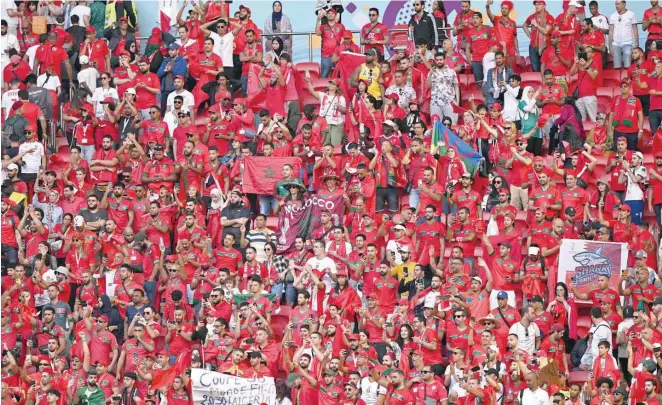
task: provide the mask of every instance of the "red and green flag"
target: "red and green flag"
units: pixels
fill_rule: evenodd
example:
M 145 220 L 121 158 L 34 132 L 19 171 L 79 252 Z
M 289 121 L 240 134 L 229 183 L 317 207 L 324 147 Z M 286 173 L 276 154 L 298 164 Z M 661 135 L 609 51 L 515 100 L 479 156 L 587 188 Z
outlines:
M 292 165 L 294 173 L 298 173 L 301 166 L 299 157 L 271 157 L 251 156 L 243 159 L 244 168 L 242 180 L 242 190 L 244 193 L 257 194 L 275 194 L 275 185 L 283 180 L 283 166 L 286 164 Z
M 458 156 L 464 164 L 468 172 L 474 176 L 478 169 L 483 156 L 473 149 L 470 145 L 465 142 L 450 129 L 442 124 L 440 120 L 436 119 L 433 126 L 431 145 L 432 153 L 436 153 L 440 147 L 453 148 L 455 149 Z

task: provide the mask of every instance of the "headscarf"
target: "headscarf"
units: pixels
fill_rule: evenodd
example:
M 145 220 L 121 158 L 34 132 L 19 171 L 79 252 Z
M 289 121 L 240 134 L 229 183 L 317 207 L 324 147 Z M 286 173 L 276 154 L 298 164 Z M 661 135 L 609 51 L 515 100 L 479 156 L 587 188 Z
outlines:
M 137 47 L 137 45 L 136 41 L 133 39 L 129 40 L 126 40 L 125 45 L 125 50 L 130 53 L 130 63 L 134 62 L 136 59 L 136 53 L 130 50 L 132 44 L 136 44 Z
M 161 29 L 157 27 L 154 27 L 150 36 L 147 43 L 145 51 L 145 56 L 150 56 L 157 50 L 161 48 L 165 47 L 165 45 Z
M 272 48 L 271 52 L 275 55 L 277 60 L 279 60 L 281 55 L 284 51 L 283 44 L 283 40 L 279 37 L 274 37 L 272 41 L 274 41 L 278 42 L 279 46 L 279 50 L 275 50 Z
M 538 112 L 538 108 L 536 104 L 536 100 L 528 96 L 529 91 L 535 91 L 532 86 L 526 86 L 523 91 L 521 100 L 525 102 L 526 104 L 525 108 L 520 110 L 524 113 L 522 118 L 525 120 L 528 119 L 529 113 L 536 115 Z
M 272 6 L 272 10 L 276 4 L 277 2 L 281 7 L 281 11 L 279 12 L 272 11 L 272 25 L 272 30 L 275 32 L 277 28 L 277 24 L 281 21 L 283 15 L 282 12 L 282 3 L 278 0 L 273 2 Z M 281 46 L 282 48 L 282 43 Z

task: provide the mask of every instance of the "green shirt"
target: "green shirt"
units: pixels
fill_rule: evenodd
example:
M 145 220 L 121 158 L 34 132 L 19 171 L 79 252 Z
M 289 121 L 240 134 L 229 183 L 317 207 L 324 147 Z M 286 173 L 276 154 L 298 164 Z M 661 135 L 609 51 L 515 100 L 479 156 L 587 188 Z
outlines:
M 77 393 L 80 402 L 86 405 L 105 405 L 105 395 L 103 390 L 99 386 L 94 390 L 90 390 L 87 385 L 78 390 Z
M 105 24 L 105 14 L 106 6 L 105 2 L 101 1 L 94 1 L 88 5 L 90 9 L 90 25 L 94 27 L 98 31 L 96 33 L 103 32 Z

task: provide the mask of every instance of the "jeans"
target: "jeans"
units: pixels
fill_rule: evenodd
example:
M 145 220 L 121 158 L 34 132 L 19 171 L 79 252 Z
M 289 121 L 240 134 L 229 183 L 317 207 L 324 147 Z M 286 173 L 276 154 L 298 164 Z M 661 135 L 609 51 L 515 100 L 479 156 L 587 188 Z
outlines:
M 411 188 L 410 192 L 409 193 L 409 205 L 412 209 L 417 210 L 420 199 L 421 192 L 419 189 Z
M 389 211 L 392 213 L 395 213 L 399 211 L 398 189 L 394 188 L 377 188 L 376 197 L 376 212 L 382 213 L 385 208 L 385 204 L 388 204 Z
M 482 61 L 478 62 L 471 62 L 471 70 L 474 76 L 476 82 L 478 83 L 482 82 L 484 78 L 483 75 L 483 65 Z
M 622 67 L 627 69 L 630 66 L 632 58 L 632 51 L 633 47 L 632 43 L 627 45 L 614 45 L 611 51 L 613 57 L 614 69 L 619 69 Z
M 1 247 L 1 251 L 3 256 L 6 256 L 6 264 L 16 264 L 18 258 L 17 253 L 18 251 L 16 247 L 9 246 L 5 244 L 4 243 Z
M 453 107 L 450 105 L 442 105 L 444 106 L 436 105 L 431 105 L 430 110 L 431 108 L 430 116 L 433 117 L 437 115 L 441 121 L 445 117 L 449 117 L 453 124 L 457 124 L 458 118 L 458 114 L 453 111 Z
M 278 283 L 273 284 L 271 288 L 271 293 L 275 295 L 275 303 L 279 303 L 282 297 L 284 286 L 282 282 L 278 282 Z
M 638 133 L 625 133 L 614 131 L 613 138 L 614 143 L 613 150 L 616 150 L 616 146 L 618 138 L 625 137 L 627 142 L 627 150 L 631 150 L 636 151 L 637 149 L 638 137 Z
M 93 145 L 88 145 L 90 146 L 84 145 L 79 145 L 81 144 L 77 145 L 81 148 L 81 154 L 83 158 L 84 159 L 89 162 L 91 161 L 95 152 L 95 146 Z
M 247 94 L 248 76 L 242 76 L 241 79 L 241 90 L 242 94 L 246 95 Z
M 285 285 L 285 295 L 287 304 L 290 305 L 296 303 L 297 295 L 297 290 L 294 286 L 293 282 L 286 282 Z
M 643 200 L 625 200 L 625 204 L 631 207 L 631 215 L 632 223 L 639 225 L 642 223 L 643 217 L 644 204 Z
M 275 209 L 278 204 L 278 200 L 274 196 L 268 195 L 259 195 L 258 198 L 259 199 L 260 213 L 269 217 Z
M 662 122 L 662 110 L 653 110 L 649 112 L 648 120 L 649 119 L 651 133 L 654 134 L 659 127 Z
M 145 292 L 151 306 L 154 306 L 154 303 L 157 286 L 157 282 L 154 280 L 145 280 L 144 283 Z
M 529 46 L 529 54 L 533 72 L 540 72 L 541 66 L 541 58 L 539 53 L 539 49 L 530 45 Z
M 321 68 L 320 77 L 323 78 L 328 78 L 330 75 L 333 68 L 333 64 L 332 59 L 331 57 L 321 57 Z

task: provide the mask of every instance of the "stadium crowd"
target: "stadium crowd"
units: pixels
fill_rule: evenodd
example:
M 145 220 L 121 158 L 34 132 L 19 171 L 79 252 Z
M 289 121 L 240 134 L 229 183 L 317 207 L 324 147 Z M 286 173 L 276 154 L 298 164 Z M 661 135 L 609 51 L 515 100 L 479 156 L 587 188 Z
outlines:
M 275 377 L 277 404 L 314 405 L 478 405 L 662 405 L 662 272 L 658 250 L 662 207 L 662 12 L 657 0 L 640 16 L 627 9 L 627 2 L 565 1 L 561 15 L 548 14 L 545 1 L 492 3 L 479 10 L 464 0 L 453 22 L 447 18 L 443 1 L 412 0 L 414 12 L 408 26 L 388 27 L 380 22 L 380 9 L 370 8 L 369 21 L 356 36 L 342 25 L 343 5 L 339 0 L 317 1 L 315 34 L 321 37 L 321 63 L 293 63 L 292 22 L 278 0 L 264 25 L 252 21 L 250 7 L 217 1 L 184 4 L 173 22 L 162 16 L 161 26 L 138 27 L 135 1 L 2 1 L 2 405 L 191 405 L 191 368 L 203 368 L 244 378 Z M 606 273 L 591 273 L 588 290 L 577 278 L 559 278 L 559 256 L 564 239 L 622 243 L 628 262 Z M 336 197 L 340 213 L 322 208 L 297 236 L 287 235 L 285 216 Z M 247 187 L 253 161 L 267 168 L 257 183 L 278 178 L 272 190 L 258 194 Z M 514 9 L 525 18 L 521 30 L 510 16 Z M 530 45 L 527 58 L 519 53 L 525 35 Z M 586 263 L 602 265 L 595 251 Z M 294 163 L 269 165 L 286 157 Z

